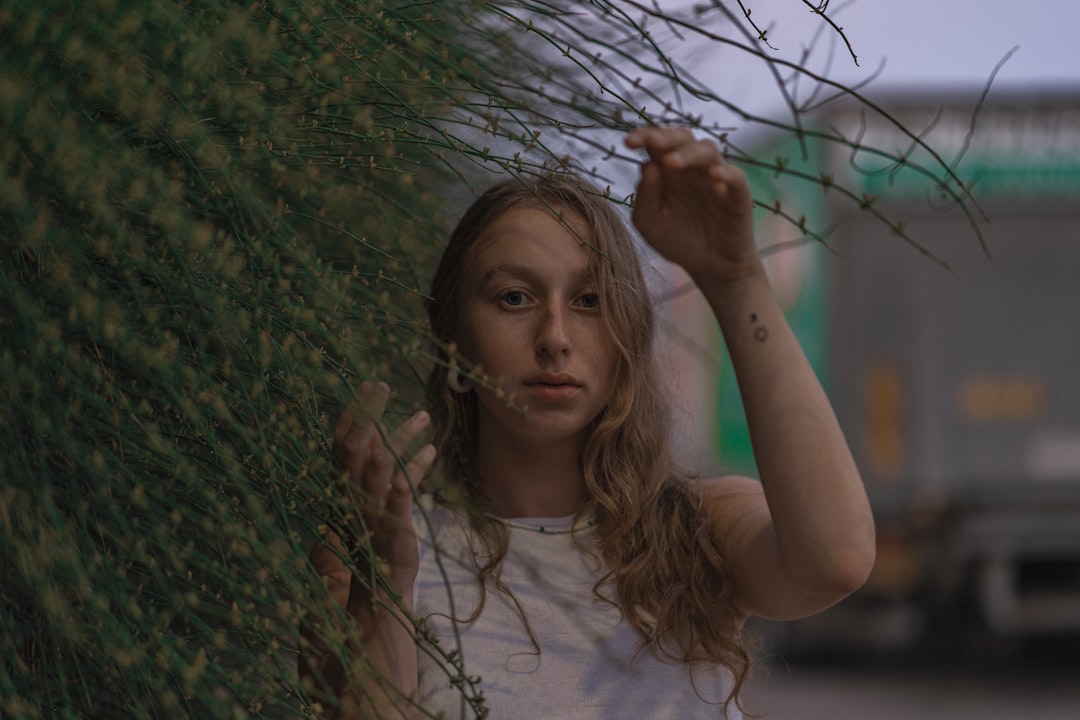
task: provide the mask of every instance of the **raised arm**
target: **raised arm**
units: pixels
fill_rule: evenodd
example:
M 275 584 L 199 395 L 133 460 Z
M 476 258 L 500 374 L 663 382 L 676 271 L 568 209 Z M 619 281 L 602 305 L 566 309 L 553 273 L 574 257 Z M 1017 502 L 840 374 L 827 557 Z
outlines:
M 771 291 L 753 239 L 752 200 L 746 178 L 739 169 L 726 164 L 714 142 L 695 139 L 688 129 L 646 128 L 629 134 L 627 145 L 648 151 L 635 202 L 634 223 L 647 241 L 667 259 L 682 266 L 700 288 L 719 322 L 740 387 L 761 481 L 729 476 L 706 482 L 705 493 L 710 522 L 735 577 L 737 600 L 745 612 L 775 619 L 804 617 L 830 605 L 862 585 L 873 564 L 875 548 L 873 520 L 863 485 L 830 404 Z
M 357 404 L 343 411 L 334 430 L 334 457 L 343 472 L 342 484 L 371 535 L 372 550 L 384 564 L 382 572 L 393 592 L 401 597 L 398 604 L 383 587 L 373 592 L 368 583 L 352 575 L 341 557 L 350 551 L 334 533 L 311 551 L 310 559 L 328 589 L 327 602 L 345 607 L 349 622 L 333 631 L 343 633 L 352 663 L 347 669 L 307 625 L 303 631 L 313 650 L 300 660 L 300 676 L 315 696 L 328 694 L 336 699 L 336 707 L 324 707 L 323 717 L 339 720 L 410 717 L 409 706 L 417 691 L 417 656 L 408 614 L 413 610 L 413 587 L 418 565 L 417 541 L 411 524 L 411 492 L 407 478 L 418 480 L 428 471 L 435 456 L 434 447 L 425 444 L 402 470 L 397 470 L 397 460 L 419 437 L 429 422 L 427 413 L 416 413 L 384 440 L 375 427 L 385 408 L 389 392 L 387 386 L 363 384 L 358 391 Z M 336 616 L 332 606 L 326 617 Z

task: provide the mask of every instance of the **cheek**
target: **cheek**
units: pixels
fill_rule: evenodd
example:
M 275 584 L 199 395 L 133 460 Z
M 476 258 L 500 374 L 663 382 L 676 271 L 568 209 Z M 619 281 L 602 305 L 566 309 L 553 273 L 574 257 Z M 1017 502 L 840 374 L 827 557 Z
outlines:
M 469 362 L 476 362 L 483 335 L 478 329 L 482 325 L 482 321 L 478 319 L 475 309 L 466 305 L 458 315 L 457 320 L 455 334 L 453 339 L 462 358 Z
M 476 356 L 476 340 L 469 328 L 459 326 L 454 339 L 459 356 L 464 360 L 468 362 L 475 362 Z
M 601 322 L 595 331 L 595 353 L 597 357 L 602 358 L 604 364 L 613 376 L 616 372 L 619 366 L 622 361 L 622 357 L 614 336 L 612 332 L 606 324 Z
M 608 390 L 609 400 L 615 389 L 625 375 L 623 364 L 616 354 L 612 359 L 608 369 Z
M 594 332 L 590 346 L 587 350 L 588 360 L 595 373 L 603 377 L 607 382 L 609 392 L 615 385 L 620 369 L 624 362 L 617 346 L 614 341 L 604 330 L 598 328 Z
M 481 364 L 483 371 L 493 372 L 497 371 L 501 356 L 513 345 L 512 339 L 508 338 L 504 328 L 492 322 L 484 322 L 483 318 L 473 318 L 460 325 L 457 339 L 458 351 L 465 362 Z
M 603 357 L 604 372 L 607 379 L 606 402 L 610 402 L 620 384 L 626 382 L 628 369 L 627 360 L 620 351 L 613 337 L 606 333 L 599 341 L 598 356 Z

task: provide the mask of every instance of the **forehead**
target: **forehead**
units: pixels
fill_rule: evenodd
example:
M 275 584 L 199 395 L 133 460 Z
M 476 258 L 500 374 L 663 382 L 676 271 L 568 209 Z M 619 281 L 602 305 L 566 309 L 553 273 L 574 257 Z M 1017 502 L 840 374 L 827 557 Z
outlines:
M 576 212 L 565 210 L 558 215 L 548 208 L 530 205 L 512 208 L 497 216 L 479 235 L 472 249 L 470 266 L 482 274 L 493 267 L 506 264 L 545 267 L 566 267 L 572 269 L 588 269 L 593 267 L 596 253 L 591 250 L 591 234 L 585 221 Z

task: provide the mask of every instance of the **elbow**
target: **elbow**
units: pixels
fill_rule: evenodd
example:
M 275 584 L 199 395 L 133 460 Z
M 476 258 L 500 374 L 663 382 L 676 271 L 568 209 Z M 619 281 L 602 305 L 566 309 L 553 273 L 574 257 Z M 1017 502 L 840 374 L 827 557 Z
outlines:
M 873 565 L 873 553 L 852 552 L 844 555 L 833 557 L 809 573 L 805 573 L 800 581 L 795 581 L 800 589 L 798 594 L 803 600 L 797 611 L 774 619 L 796 619 L 818 613 L 838 603 L 857 591 L 866 583 Z
M 838 601 L 862 588 L 869 578 L 876 560 L 876 538 L 872 524 L 865 531 L 858 534 L 830 552 L 818 574 L 818 581 L 824 594 L 830 595 Z
M 860 507 L 854 508 L 847 514 L 848 520 L 846 527 L 837 534 L 831 536 L 825 546 L 829 549 L 823 557 L 822 577 L 826 580 L 837 600 L 852 594 L 864 586 L 869 578 L 876 562 L 877 539 L 876 524 L 868 503 L 864 501 Z
M 834 560 L 833 565 L 829 572 L 829 583 L 832 592 L 839 600 L 859 590 L 867 581 L 873 568 L 876 557 L 875 543 L 871 542 L 865 545 L 852 548 Z
M 757 607 L 750 612 L 774 620 L 796 620 L 816 614 L 838 603 L 861 588 L 867 581 L 874 564 L 875 556 L 874 543 L 867 546 L 850 546 L 845 550 L 819 555 L 816 562 L 810 561 L 801 566 L 802 572 L 788 576 L 793 590 L 779 604 Z
M 868 580 L 876 560 L 876 542 L 872 530 L 868 533 L 861 533 L 841 539 L 835 538 L 818 546 L 818 552 L 801 560 L 798 571 L 792 576 L 805 595 L 816 598 L 820 609 L 836 603 L 860 589 Z

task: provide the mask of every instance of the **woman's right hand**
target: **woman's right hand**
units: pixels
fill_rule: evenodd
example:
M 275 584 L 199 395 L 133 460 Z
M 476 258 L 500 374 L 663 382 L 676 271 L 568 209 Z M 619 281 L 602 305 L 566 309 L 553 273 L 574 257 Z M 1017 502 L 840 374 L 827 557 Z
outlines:
M 424 445 L 405 463 L 404 454 L 418 441 L 431 420 L 426 412 L 418 412 L 385 436 L 381 421 L 390 393 L 386 384 L 362 383 L 355 399 L 341 414 L 334 428 L 333 457 L 341 473 L 337 484 L 349 503 L 346 533 L 356 539 L 357 547 L 347 547 L 337 533 L 331 533 L 310 553 L 310 561 L 326 585 L 332 602 L 346 609 L 354 621 L 362 648 L 356 650 L 365 662 L 347 671 L 341 657 L 327 649 L 327 627 L 302 625 L 301 632 L 313 650 L 300 656 L 300 678 L 313 688 L 337 697 L 337 703 L 323 706 L 323 716 L 340 720 L 374 716 L 404 718 L 402 699 L 414 697 L 417 685 L 416 654 L 408 614 L 412 609 L 412 587 L 418 568 L 418 546 L 412 523 L 412 490 L 432 465 L 436 455 L 433 445 Z M 364 578 L 353 576 L 342 557 L 359 553 L 368 541 L 380 565 L 379 570 L 400 597 L 400 604 L 390 602 Z M 396 690 L 390 693 L 384 683 L 387 679 Z
M 369 536 L 374 555 L 386 564 L 381 571 L 397 590 L 411 589 L 418 567 L 417 539 L 412 526 L 412 507 L 413 489 L 431 467 L 436 455 L 434 445 L 426 444 L 408 459 L 403 455 L 415 444 L 430 423 L 430 416 L 424 411 L 417 412 L 384 437 L 381 421 L 389 396 L 389 387 L 383 383 L 374 384 L 365 382 L 358 387 L 356 399 L 341 414 L 334 428 L 333 445 L 334 460 L 342 472 L 339 483 L 361 522 L 352 521 L 351 534 L 361 543 Z M 351 554 L 362 548 L 343 548 Z

